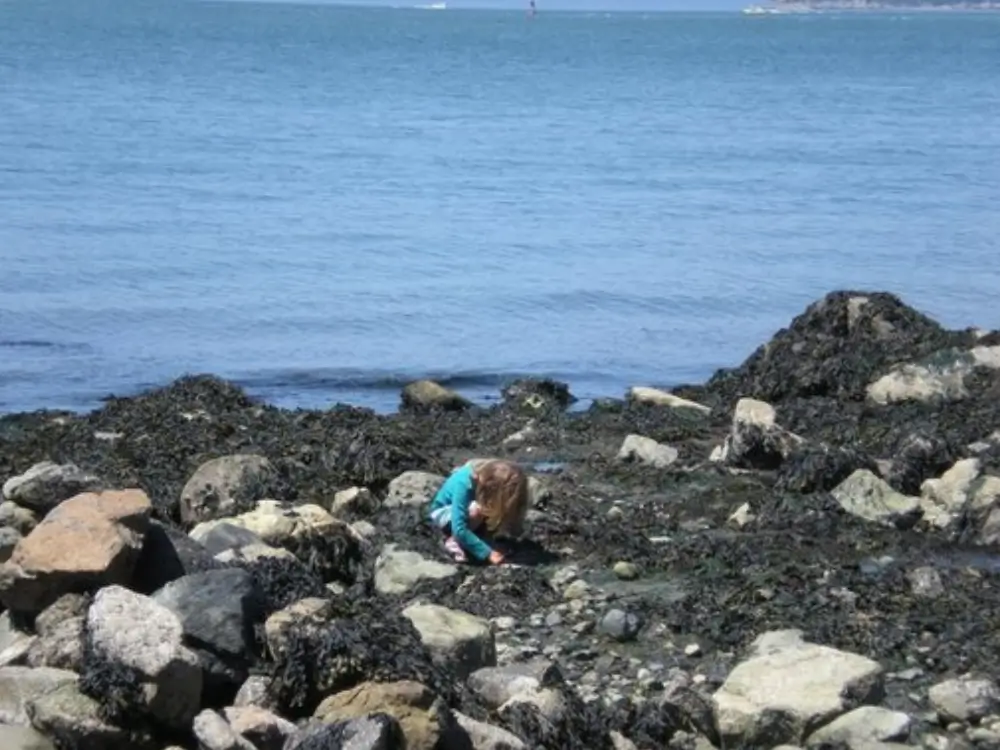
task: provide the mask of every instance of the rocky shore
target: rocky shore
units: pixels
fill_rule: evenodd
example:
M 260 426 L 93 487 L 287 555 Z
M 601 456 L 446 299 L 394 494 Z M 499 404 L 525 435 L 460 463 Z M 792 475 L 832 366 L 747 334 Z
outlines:
M 208 377 L 186 378 L 136 398 L 112 399 L 92 414 L 32 413 L 0 418 L 0 605 L 0 749 L 9 750 L 197 749 L 212 750 L 603 750 L 682 748 L 1000 748 L 1000 332 L 946 330 L 888 293 L 843 291 L 815 302 L 738 367 L 716 373 L 707 383 L 664 390 L 636 386 L 625 398 L 571 411 L 569 389 L 551 381 L 519 381 L 504 389 L 502 403 L 486 410 L 431 382 L 407 385 L 395 416 L 342 406 L 323 411 L 287 411 L 256 403 L 233 385 Z M 498 567 L 454 566 L 419 512 L 453 465 L 481 456 L 510 456 L 531 471 L 533 504 L 526 539 L 505 541 L 512 564 Z

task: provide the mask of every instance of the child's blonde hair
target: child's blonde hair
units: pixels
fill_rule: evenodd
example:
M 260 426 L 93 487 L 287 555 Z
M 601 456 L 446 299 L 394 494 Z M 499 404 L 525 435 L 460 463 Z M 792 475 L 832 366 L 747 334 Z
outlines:
M 525 516 L 528 508 L 529 496 L 527 476 L 519 466 L 512 462 L 499 459 L 473 461 L 474 472 L 476 480 L 476 501 L 481 510 L 488 530 L 493 533 L 503 530 L 507 534 L 516 537 L 521 535 Z

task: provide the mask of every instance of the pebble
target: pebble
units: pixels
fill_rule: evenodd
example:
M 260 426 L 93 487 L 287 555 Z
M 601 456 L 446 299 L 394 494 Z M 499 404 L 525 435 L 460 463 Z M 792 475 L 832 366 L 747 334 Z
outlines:
M 613 567 L 613 572 L 619 579 L 629 581 L 637 579 L 639 576 L 638 567 L 632 563 L 625 561 L 618 561 Z
M 652 678 L 652 672 L 647 668 L 640 668 L 637 673 L 636 679 L 643 682 L 648 680 Z
M 617 506 L 613 506 L 615 507 L 610 508 L 606 516 L 609 521 L 617 521 L 621 520 L 625 516 L 621 508 Z
M 696 643 L 691 643 L 684 648 L 684 652 L 686 656 L 691 657 L 696 657 L 701 655 L 702 651 L 700 645 Z
M 589 585 L 584 581 L 579 578 L 568 585 L 565 589 L 563 595 L 565 600 L 577 600 L 587 595 L 589 591 Z
M 514 629 L 516 625 L 516 619 L 509 616 L 502 616 L 494 619 L 493 623 L 497 630 L 506 631 Z
M 642 620 L 637 614 L 618 609 L 610 609 L 601 620 L 599 628 L 602 633 L 620 642 L 627 642 L 635 639 L 642 627 Z
M 563 621 L 562 616 L 557 612 L 551 612 L 545 617 L 544 621 L 544 625 L 550 628 L 554 628 L 560 626 Z

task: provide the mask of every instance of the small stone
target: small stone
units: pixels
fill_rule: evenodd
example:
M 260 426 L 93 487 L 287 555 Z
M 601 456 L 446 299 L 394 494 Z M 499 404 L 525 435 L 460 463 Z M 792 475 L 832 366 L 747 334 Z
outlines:
M 493 624 L 496 629 L 500 631 L 506 631 L 513 630 L 516 626 L 517 622 L 515 618 L 508 616 L 503 616 L 492 619 Z
M 613 567 L 613 572 L 619 579 L 628 581 L 635 580 L 640 575 L 637 566 L 632 563 L 625 561 L 618 561 Z
M 917 597 L 926 598 L 938 598 L 946 592 L 939 572 L 930 566 L 923 566 L 910 571 L 907 575 L 913 595 Z
M 650 438 L 630 433 L 625 439 L 617 455 L 616 460 L 622 463 L 639 463 L 660 469 L 669 467 L 679 459 L 679 451 L 674 447 L 661 444 Z
M 374 513 L 378 508 L 379 504 L 377 498 L 365 487 L 353 487 L 348 489 L 337 492 L 329 505 L 328 511 L 335 516 L 346 513 L 361 515 Z
M 607 511 L 606 518 L 610 521 L 619 521 L 623 519 L 624 513 L 619 506 L 613 506 Z
M 590 590 L 589 586 L 583 579 L 577 579 L 568 585 L 563 593 L 564 599 L 572 601 L 581 599 L 587 596 Z
M 550 628 L 554 628 L 560 626 L 563 621 L 561 615 L 557 612 L 550 612 L 546 617 L 544 621 L 545 626 Z
M 702 651 L 700 645 L 696 643 L 691 643 L 684 648 L 684 652 L 686 656 L 691 657 L 697 657 L 701 655 Z
M 641 618 L 636 614 L 618 609 L 610 609 L 601 620 L 599 627 L 600 632 L 620 642 L 632 641 L 636 638 L 643 624 Z

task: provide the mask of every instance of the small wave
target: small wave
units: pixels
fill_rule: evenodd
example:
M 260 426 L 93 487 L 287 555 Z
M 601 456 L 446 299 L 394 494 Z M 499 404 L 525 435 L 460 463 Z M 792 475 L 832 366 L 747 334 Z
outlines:
M 83 344 L 59 342 L 37 339 L 0 339 L 0 349 L 22 349 L 45 350 L 68 351 L 85 351 L 90 350 L 88 346 Z
M 606 373 L 528 372 L 506 371 L 481 371 L 437 372 L 433 371 L 411 372 L 335 368 L 251 373 L 235 377 L 234 381 L 242 387 L 250 389 L 282 389 L 291 388 L 307 391 L 395 391 L 416 380 L 429 379 L 452 389 L 499 389 L 519 378 L 549 378 L 565 382 L 585 380 L 614 382 L 617 378 Z

